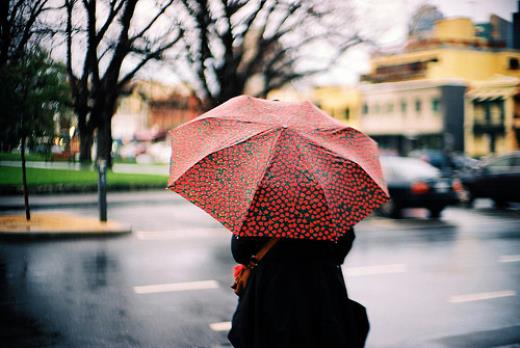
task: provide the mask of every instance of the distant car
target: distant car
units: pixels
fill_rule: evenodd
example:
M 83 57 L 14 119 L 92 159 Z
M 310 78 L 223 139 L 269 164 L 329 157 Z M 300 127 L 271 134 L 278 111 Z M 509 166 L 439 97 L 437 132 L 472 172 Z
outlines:
M 409 153 L 409 157 L 417 158 L 422 160 L 441 170 L 444 175 L 451 175 L 455 176 L 462 171 L 469 170 L 476 167 L 479 161 L 471 158 L 459 153 L 448 153 L 440 150 L 426 149 L 421 150 L 414 150 Z
M 482 163 L 482 165 L 477 168 L 465 173 L 460 176 L 463 186 L 469 195 L 468 200 L 470 204 L 477 198 L 489 198 L 493 200 L 496 206 L 501 207 L 506 206 L 508 202 L 520 202 L 520 150 L 512 153 L 488 159 Z
M 382 215 L 395 218 L 401 217 L 402 209 L 406 208 L 419 207 L 428 209 L 430 217 L 435 218 L 439 218 L 443 209 L 449 205 L 457 204 L 459 201 L 459 195 L 462 190 L 462 186 L 459 180 L 447 177 L 443 177 L 440 170 L 425 162 L 416 158 L 400 157 L 388 157 L 382 156 L 381 163 L 385 178 L 387 182 L 391 199 L 380 207 L 379 211 Z

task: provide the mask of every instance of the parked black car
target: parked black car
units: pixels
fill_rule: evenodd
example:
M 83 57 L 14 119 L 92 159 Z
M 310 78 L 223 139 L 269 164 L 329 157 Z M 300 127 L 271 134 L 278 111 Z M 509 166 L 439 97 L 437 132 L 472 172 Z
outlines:
M 400 218 L 402 209 L 406 208 L 419 207 L 428 209 L 432 218 L 439 218 L 443 209 L 448 205 L 457 204 L 459 201 L 459 193 L 462 192 L 462 186 L 459 180 L 448 177 L 443 177 L 440 170 L 421 160 L 414 158 L 391 156 L 387 157 L 383 155 L 381 162 L 385 178 L 387 182 L 391 198 L 389 201 L 380 207 L 379 211 L 382 215 L 390 217 Z
M 520 202 L 520 151 L 485 160 L 478 168 L 462 174 L 460 176 L 463 185 L 469 196 L 468 200 L 470 204 L 477 198 L 488 198 L 492 199 L 497 207 L 503 207 L 507 205 L 507 202 Z

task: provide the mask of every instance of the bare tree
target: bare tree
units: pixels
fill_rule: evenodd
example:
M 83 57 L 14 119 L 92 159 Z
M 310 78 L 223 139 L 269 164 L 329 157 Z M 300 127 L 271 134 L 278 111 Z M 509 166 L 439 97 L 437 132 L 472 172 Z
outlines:
M 329 0 L 316 1 L 268 0 L 181 0 L 180 13 L 180 21 L 186 34 L 183 38 L 185 63 L 191 68 L 191 75 L 184 78 L 194 82 L 203 98 L 207 101 L 208 107 L 212 107 L 244 92 L 248 86 L 255 81 L 258 86 L 256 95 L 264 96 L 271 90 L 282 86 L 292 81 L 328 70 L 346 49 L 363 41 L 358 32 L 354 27 L 353 16 L 346 0 L 341 3 Z M 328 44 L 329 53 L 327 58 L 318 62 L 312 62 L 313 46 Z M 182 65 L 177 65 L 176 72 L 182 71 Z
M 97 131 L 97 159 L 106 159 L 111 166 L 111 149 L 112 145 L 111 122 L 122 87 L 127 83 L 150 61 L 163 59 L 169 49 L 179 41 L 183 34 L 182 30 L 170 16 L 169 11 L 174 0 L 154 1 L 140 0 L 64 0 L 65 21 L 64 26 L 67 69 L 74 101 L 74 108 L 78 118 L 78 128 L 80 139 L 80 161 L 89 162 L 91 158 L 90 150 L 94 140 L 94 132 Z
M 44 28 L 39 20 L 44 12 L 49 11 L 48 0 L 2 0 L 0 3 L 0 68 L 5 66 L 11 61 L 15 61 L 21 59 L 25 54 L 32 40 L 36 39 L 44 32 Z

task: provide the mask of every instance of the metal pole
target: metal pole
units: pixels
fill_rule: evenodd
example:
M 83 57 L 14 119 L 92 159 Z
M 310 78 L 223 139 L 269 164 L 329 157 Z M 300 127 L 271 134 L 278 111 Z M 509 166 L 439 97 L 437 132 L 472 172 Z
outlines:
M 22 171 L 22 181 L 23 185 L 24 203 L 25 208 L 26 220 L 29 221 L 31 220 L 29 204 L 27 181 L 26 164 L 25 151 L 26 137 L 22 135 L 21 145 L 21 149 Z
M 106 168 L 107 170 L 106 160 L 98 160 L 98 191 L 99 213 L 99 218 L 101 222 L 107 222 L 107 212 L 106 189 Z

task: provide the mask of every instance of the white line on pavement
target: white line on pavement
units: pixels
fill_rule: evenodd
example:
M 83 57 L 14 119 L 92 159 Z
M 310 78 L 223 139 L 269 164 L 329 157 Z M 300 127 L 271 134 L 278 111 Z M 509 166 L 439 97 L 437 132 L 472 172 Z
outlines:
M 138 286 L 133 287 L 136 294 L 145 294 L 158 293 L 171 292 L 182 291 L 195 290 L 214 289 L 219 287 L 218 281 L 213 280 L 208 280 L 204 281 L 199 281 L 179 283 L 159 284 L 154 285 Z
M 216 322 L 218 323 L 213 323 L 209 324 L 209 327 L 214 331 L 229 331 L 231 328 L 231 322 Z
M 512 262 L 520 262 L 520 255 L 503 255 L 499 257 L 499 262 L 505 263 Z
M 503 291 L 487 292 L 470 294 L 458 295 L 450 297 L 449 302 L 452 303 L 460 303 L 492 299 L 506 297 L 515 296 L 517 292 L 510 290 L 505 290 Z
M 376 275 L 377 274 L 402 273 L 406 272 L 406 264 L 390 264 L 386 265 L 379 265 L 356 267 L 344 267 L 345 275 L 350 277 L 353 276 Z
M 137 239 L 150 241 L 157 240 L 172 240 L 181 239 L 204 238 L 219 236 L 222 236 L 223 229 L 219 228 L 197 228 L 193 229 L 189 228 L 191 229 L 179 230 L 153 231 L 136 231 L 135 235 Z

